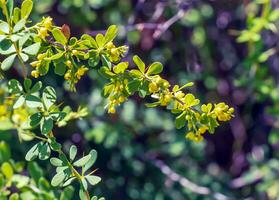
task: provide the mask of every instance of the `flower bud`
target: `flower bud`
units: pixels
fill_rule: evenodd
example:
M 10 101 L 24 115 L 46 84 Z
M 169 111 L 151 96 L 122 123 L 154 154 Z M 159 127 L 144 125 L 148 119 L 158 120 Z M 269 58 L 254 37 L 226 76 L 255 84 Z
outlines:
M 35 70 L 34 70 L 32 71 L 31 72 L 31 76 L 35 77 L 33 78 L 38 78 L 39 76 L 39 72 Z
M 110 107 L 108 111 L 108 113 L 114 114 L 116 111 L 117 110 L 113 107 Z
M 66 64 L 66 66 L 70 68 L 72 66 L 72 62 L 69 60 L 67 60 L 65 64 Z
M 76 50 L 72 50 L 72 54 L 76 56 L 78 53 L 78 51 Z
M 158 87 L 156 83 L 152 82 L 149 84 L 149 91 L 152 93 L 157 92 L 159 88 Z

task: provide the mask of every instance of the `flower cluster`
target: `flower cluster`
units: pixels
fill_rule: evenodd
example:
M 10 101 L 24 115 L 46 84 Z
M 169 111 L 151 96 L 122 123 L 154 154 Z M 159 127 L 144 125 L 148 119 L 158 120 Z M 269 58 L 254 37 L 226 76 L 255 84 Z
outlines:
M 149 90 L 149 91 L 153 96 L 154 98 L 158 98 L 160 102 L 161 105 L 164 106 L 168 105 L 173 98 L 174 97 L 172 93 L 171 93 L 169 89 L 170 85 L 168 81 L 163 79 L 158 75 L 156 75 L 151 78 L 151 81 L 148 86 Z
M 114 42 L 110 42 L 105 45 L 104 53 L 105 51 L 108 56 L 109 60 L 114 63 L 120 61 L 121 58 L 124 57 L 125 53 L 127 52 L 128 48 L 127 46 L 123 46 L 117 47 L 112 43 Z
M 49 37 L 49 33 L 51 30 L 53 25 L 52 21 L 54 20 L 50 17 L 45 17 L 47 18 L 43 18 L 41 22 L 41 23 L 38 24 L 39 28 L 37 29 L 38 33 L 38 37 L 39 37 L 44 40 L 45 40 L 48 35 Z
M 0 121 L 2 121 L 10 118 L 11 114 L 12 114 L 11 112 L 11 108 L 13 104 L 13 101 L 10 99 L 5 97 L 6 92 L 5 91 L 2 87 L 0 90 L 0 97 L 1 101 L 0 106 Z
M 8 130 L 12 128 L 17 129 L 19 138 L 22 139 L 27 138 L 22 135 L 22 133 L 27 126 L 28 120 L 33 111 L 32 110 L 28 110 L 26 106 L 23 106 L 19 108 L 14 109 L 13 106 L 15 103 L 15 95 L 9 95 L 9 94 L 1 85 L 0 92 L 0 120 L 1 126 L 0 130 Z
M 108 103 L 106 107 L 108 108 L 108 113 L 115 113 L 116 111 L 115 107 L 126 101 L 128 96 L 129 96 L 128 85 L 129 81 L 126 77 L 125 72 L 128 67 L 129 63 L 127 62 L 121 62 L 113 67 L 112 71 L 110 72 L 111 82 L 104 87 L 104 96 L 108 97 Z M 105 77 L 109 76 L 105 73 Z
M 117 32 L 116 26 L 111 26 L 105 35 L 98 34 L 95 38 L 86 34 L 82 35 L 80 39 L 71 36 L 70 29 L 66 24 L 61 27 L 54 27 L 52 24 L 52 19 L 48 17 L 49 18 L 44 18 L 42 22 L 37 25 L 40 27 L 38 36 L 44 40 L 41 44 L 42 46 L 36 61 L 32 62 L 31 65 L 34 69 L 30 74 L 35 78 L 46 75 L 52 62 L 55 68 L 54 70 L 57 75 L 64 76 L 65 80 L 69 83 L 70 89 L 75 90 L 75 85 L 86 73 L 91 67 L 96 67 L 101 61 L 103 66 L 108 63 L 117 63 L 123 58 L 128 49 L 126 46 L 121 46 L 117 47 L 113 42 Z M 82 61 L 87 61 L 87 63 L 82 63 Z
M 101 73 L 111 81 L 104 88 L 104 96 L 108 98 L 107 108 L 109 113 L 115 113 L 116 109 L 115 108 L 125 101 L 129 96 L 136 92 L 142 97 L 149 95 L 157 101 L 147 104 L 148 107 L 164 106 L 171 110 L 173 113 L 178 114 L 175 121 L 176 127 L 181 128 L 187 124 L 188 131 L 186 134 L 186 138 L 198 142 L 202 141 L 206 132 L 213 133 L 215 128 L 219 126 L 219 122 L 227 121 L 231 119 L 233 116 L 234 109 L 223 103 L 214 104 L 214 106 L 210 104 L 199 106 L 200 102 L 193 94 L 183 92 L 183 89 L 187 87 L 194 86 L 192 82 L 186 84 L 181 87 L 176 85 L 171 89 L 170 83 L 159 75 L 163 67 L 160 63 L 156 62 L 147 67 L 144 64 L 139 57 L 135 56 L 133 59 L 139 70 L 134 69 L 130 70 L 128 68 L 128 64 L 120 63 L 112 67 L 103 67 Z

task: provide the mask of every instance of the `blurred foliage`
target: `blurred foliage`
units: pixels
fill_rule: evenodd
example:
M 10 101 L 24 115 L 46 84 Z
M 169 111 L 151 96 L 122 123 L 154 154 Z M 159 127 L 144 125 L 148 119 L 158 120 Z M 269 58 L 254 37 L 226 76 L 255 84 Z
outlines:
M 98 152 L 99 158 L 96 162 L 97 172 L 104 182 L 95 187 L 94 194 L 102 194 L 108 199 L 140 199 L 147 200 L 218 199 L 218 196 L 196 194 L 168 176 L 154 164 L 157 159 L 164 161 L 173 171 L 199 185 L 209 188 L 214 195 L 220 193 L 232 199 L 278 199 L 278 163 L 279 137 L 278 66 L 278 2 L 265 0 L 247 2 L 241 1 L 158 1 L 105 0 L 97 1 L 76 0 L 72 1 L 63 0 L 59 1 L 46 0 L 34 2 L 36 11 L 31 14 L 34 20 L 47 13 L 53 17 L 56 24 L 69 24 L 74 35 L 80 35 L 85 32 L 96 36 L 98 28 L 102 33 L 110 24 L 117 24 L 120 28 L 119 40 L 129 44 L 129 54 L 138 54 L 149 63 L 159 60 L 165 67 L 163 74 L 172 83 L 177 82 L 182 85 L 190 81 L 195 81 L 194 91 L 202 102 L 217 102 L 223 99 L 235 108 L 236 116 L 230 125 L 223 126 L 213 135 L 206 136 L 206 142 L 195 144 L 184 140 L 184 131 L 175 130 L 172 116 L 162 110 L 144 107 L 140 98 L 136 97 L 126 102 L 115 116 L 106 115 L 103 108 L 106 104 L 102 98 L 101 88 L 106 81 L 93 72 L 89 72 L 89 76 L 79 82 L 77 86 L 80 93 L 76 94 L 63 92 L 63 80 L 56 77 L 41 78 L 46 82 L 58 87 L 57 95 L 64 98 L 63 101 L 77 108 L 76 101 L 80 105 L 89 104 L 90 119 L 77 122 L 78 128 L 71 126 L 63 128 L 57 136 L 67 150 L 73 144 L 86 151 L 94 147 Z M 23 162 L 21 155 L 29 149 L 23 145 L 14 145 L 15 135 L 2 132 L 0 138 L 13 148 L 12 157 L 17 162 Z M 181 10 L 186 12 L 158 37 L 153 37 L 158 24 L 164 24 Z M 9 159 L 2 160 L 4 154 L 0 154 L 1 165 L 6 162 L 13 164 Z M 50 168 L 49 164 L 39 163 L 39 165 Z M 26 166 L 21 169 L 26 172 Z M 129 56 L 126 60 L 133 60 Z

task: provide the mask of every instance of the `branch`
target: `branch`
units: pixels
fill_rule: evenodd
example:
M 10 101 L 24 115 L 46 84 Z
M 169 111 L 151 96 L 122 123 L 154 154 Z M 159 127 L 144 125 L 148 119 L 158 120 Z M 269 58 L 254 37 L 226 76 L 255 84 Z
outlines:
M 172 17 L 166 21 L 161 23 L 157 23 L 153 21 L 157 21 L 162 14 L 167 4 L 165 3 L 159 2 L 156 6 L 155 12 L 154 13 L 151 19 L 151 22 L 139 23 L 134 23 L 138 11 L 141 7 L 143 3 L 144 4 L 145 0 L 139 0 L 136 6 L 135 13 L 129 17 L 128 21 L 128 25 L 122 27 L 126 32 L 129 31 L 137 30 L 141 31 L 145 29 L 149 29 L 154 30 L 153 36 L 154 40 L 160 38 L 162 34 L 168 30 L 170 26 L 171 26 L 182 18 L 185 14 L 189 8 L 189 6 L 182 6 L 185 4 L 182 2 L 178 2 L 180 1 L 174 2 L 178 5 L 179 9 L 177 13 Z M 95 31 L 89 31 L 88 33 L 92 36 L 96 36 L 98 33 L 105 34 L 106 30 L 99 30 Z
M 153 158 L 150 156 L 145 156 L 144 159 L 150 162 L 157 168 L 165 175 L 171 180 L 178 183 L 183 187 L 193 192 L 194 193 L 202 195 L 209 195 L 213 197 L 214 199 L 219 200 L 229 200 L 234 199 L 223 194 L 217 192 L 217 193 L 212 191 L 208 188 L 203 186 L 200 186 L 194 183 L 188 179 L 182 176 L 174 171 L 166 164 L 161 160 L 154 158 Z

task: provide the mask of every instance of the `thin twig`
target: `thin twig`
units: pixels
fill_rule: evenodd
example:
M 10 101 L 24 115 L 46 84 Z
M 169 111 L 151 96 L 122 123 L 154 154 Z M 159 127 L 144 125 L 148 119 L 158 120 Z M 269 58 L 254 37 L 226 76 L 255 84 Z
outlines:
M 200 186 L 194 183 L 188 179 L 182 176 L 174 171 L 166 164 L 161 160 L 154 158 L 153 158 L 150 156 L 145 156 L 144 159 L 149 161 L 150 162 L 156 167 L 165 175 L 171 180 L 175 182 L 178 182 L 182 187 L 186 188 L 194 193 L 202 195 L 208 195 L 213 197 L 214 199 L 219 200 L 231 200 L 234 198 L 231 198 L 221 193 L 211 191 L 209 188 L 202 186 Z

